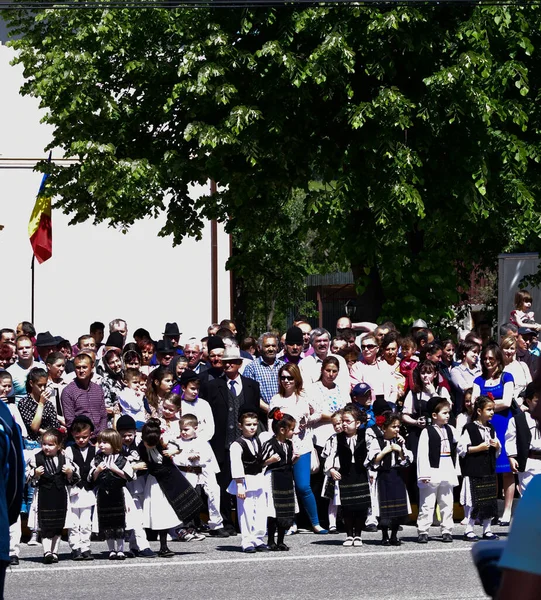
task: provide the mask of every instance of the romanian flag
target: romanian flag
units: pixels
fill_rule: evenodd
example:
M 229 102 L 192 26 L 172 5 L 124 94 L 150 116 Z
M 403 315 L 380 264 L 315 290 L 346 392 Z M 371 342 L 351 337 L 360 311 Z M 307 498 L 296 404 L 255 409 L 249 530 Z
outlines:
M 34 207 L 31 215 L 28 227 L 28 231 L 34 254 L 40 264 L 49 259 L 52 255 L 52 231 L 51 208 L 51 199 L 47 192 L 46 185 L 48 174 L 44 174 L 41 183 Z M 51 152 L 48 160 L 51 161 Z

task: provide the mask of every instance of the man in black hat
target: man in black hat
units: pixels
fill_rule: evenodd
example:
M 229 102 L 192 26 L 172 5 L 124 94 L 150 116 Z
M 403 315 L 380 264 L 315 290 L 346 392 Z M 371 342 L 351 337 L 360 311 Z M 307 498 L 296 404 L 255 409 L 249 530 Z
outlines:
M 201 383 L 200 393 L 200 397 L 207 399 L 208 389 L 209 382 L 216 378 L 223 376 L 224 369 L 223 366 L 222 359 L 225 349 L 225 345 L 222 338 L 218 336 L 209 336 L 207 342 L 207 348 L 210 367 L 204 371 L 199 373 L 198 376 Z
M 163 340 L 169 342 L 169 345 L 175 349 L 180 348 L 179 343 L 182 332 L 180 332 L 178 325 L 175 321 L 171 323 L 167 322 L 163 334 Z
M 303 331 L 298 326 L 292 326 L 286 332 L 284 352 L 283 351 L 282 360 L 287 363 L 291 363 L 297 365 L 301 359 L 304 345 Z
M 520 327 L 518 330 L 518 334 L 516 342 L 517 346 L 516 357 L 518 361 L 523 362 L 527 365 L 530 371 L 532 378 L 535 378 L 535 376 L 538 371 L 539 365 L 539 358 L 529 351 L 537 337 L 537 332 L 534 330 L 527 327 Z
M 50 332 L 46 331 L 37 334 L 37 336 L 35 344 L 39 357 L 41 361 L 45 362 L 48 355 L 55 351 L 59 341 L 57 337 L 52 336 Z
M 156 357 L 158 365 L 165 367 L 169 367 L 174 356 L 177 350 L 170 344 L 168 339 L 157 341 L 156 348 Z

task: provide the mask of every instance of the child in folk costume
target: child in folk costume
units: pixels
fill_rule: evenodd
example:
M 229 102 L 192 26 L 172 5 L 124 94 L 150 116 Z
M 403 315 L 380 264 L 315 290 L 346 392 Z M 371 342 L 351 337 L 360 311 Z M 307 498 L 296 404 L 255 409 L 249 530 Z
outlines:
M 41 436 L 41 449 L 29 462 L 27 472 L 28 477 L 33 479 L 37 491 L 32 506 L 33 514 L 28 521 L 36 520 L 41 533 L 44 556 L 43 560 L 44 564 L 58 563 L 58 549 L 62 532 L 64 528 L 69 507 L 69 498 L 68 487 L 79 480 L 75 465 L 62 454 L 62 446 L 63 434 L 55 429 L 48 429 Z
M 440 509 L 442 519 L 441 524 L 442 542 L 452 542 L 453 516 L 453 488 L 458 485 L 458 479 L 456 465 L 456 454 L 457 440 L 456 431 L 448 424 L 451 413 L 451 406 L 449 402 L 441 398 L 435 397 L 428 402 L 428 409 L 432 416 L 432 424 L 427 426 L 420 434 L 417 459 L 417 475 L 420 499 L 419 504 L 420 508 L 417 523 L 419 543 L 428 543 L 428 530 L 432 523 L 436 501 Z
M 176 394 L 170 394 L 163 398 L 162 404 L 161 415 L 162 439 L 167 443 L 171 443 L 176 444 L 178 439 L 180 436 L 180 419 L 179 414 L 181 406 L 181 397 Z
M 266 473 L 268 490 L 267 499 L 268 517 L 267 521 L 268 541 L 269 548 L 274 551 L 288 551 L 289 547 L 284 542 L 285 533 L 294 521 L 295 513 L 295 501 L 292 466 L 293 461 L 297 458 L 293 450 L 292 440 L 296 423 L 295 419 L 276 408 L 268 414 L 271 419 L 274 436 L 267 441 L 263 448 L 264 463 L 267 467 Z
M 364 465 L 367 455 L 365 435 L 365 429 L 361 429 L 361 413 L 354 405 L 348 405 L 342 411 L 342 431 L 336 434 L 336 443 L 334 447 L 334 453 L 327 458 L 325 467 L 332 479 L 338 482 L 343 517 L 346 528 L 346 539 L 342 545 L 347 546 L 363 546 L 361 537 L 371 503 L 367 472 Z
M 129 415 L 123 415 L 116 421 L 116 428 L 122 439 L 121 453 L 130 464 L 134 472 L 134 478 L 126 483 L 127 489 L 133 499 L 135 510 L 130 520 L 133 527 L 130 532 L 129 543 L 129 550 L 126 554 L 127 558 L 135 557 L 154 558 L 158 555 L 151 550 L 143 525 L 143 508 L 145 481 L 144 471 L 146 470 L 146 464 L 141 462 L 136 441 L 138 422 Z
M 521 497 L 533 477 L 541 473 L 541 423 L 531 415 L 537 405 L 539 400 L 540 391 L 533 382 L 526 386 L 524 404 L 528 408 L 527 412 L 520 412 L 511 419 L 505 435 L 505 446 L 513 474 L 517 472 Z
M 223 528 L 223 519 L 220 512 L 220 490 L 215 474 L 219 472 L 218 463 L 209 442 L 198 438 L 198 418 L 192 414 L 185 414 L 180 419 L 180 438 L 176 440 L 179 452 L 173 459 L 175 463 L 191 485 L 198 491 L 198 486 L 204 490 L 208 500 L 209 519 L 208 525 L 212 536 L 229 537 Z M 194 527 L 188 527 L 189 531 L 184 538 L 185 541 L 199 541 L 206 539 L 204 535 L 198 533 Z M 195 516 L 194 524 L 200 526 L 199 514 Z
M 403 438 L 399 435 L 401 424 L 400 414 L 387 412 L 377 418 L 378 427 L 381 427 L 382 436 L 370 437 L 368 451 L 365 466 L 376 471 L 377 505 L 373 506 L 374 513 L 378 516 L 382 532 L 382 546 L 401 546 L 401 541 L 397 535 L 400 526 L 406 519 L 411 510 L 405 484 L 399 473 L 399 469 L 408 467 L 413 460 L 413 453 L 406 448 Z M 392 532 L 389 540 L 389 528 Z
M 241 412 L 239 419 L 241 435 L 230 447 L 230 454 L 232 481 L 227 490 L 229 493 L 237 496 L 237 504 L 238 520 L 240 527 L 242 548 L 245 553 L 253 553 L 257 551 L 265 551 L 269 549 L 264 541 L 267 525 L 267 500 L 265 492 L 265 476 L 263 472 L 264 466 L 262 445 L 257 435 L 259 420 L 256 412 Z
M 342 430 L 342 409 L 332 414 L 331 419 L 331 423 L 335 432 L 326 442 L 322 452 L 322 458 L 325 462 L 325 477 L 322 488 L 322 497 L 329 499 L 328 513 L 329 525 L 328 531 L 333 534 L 337 532 L 337 520 L 338 506 L 340 506 L 340 494 L 338 481 L 335 481 L 329 473 L 331 463 L 326 462 L 328 458 L 336 455 L 336 444 L 337 436 Z
M 88 478 L 92 467 L 96 452 L 95 448 L 90 442 L 94 426 L 91 420 L 85 416 L 76 416 L 69 430 L 76 444 L 65 449 L 65 456 L 77 466 L 80 480 L 70 488 L 70 515 L 69 542 L 72 552 L 72 560 L 93 560 L 90 548 L 92 525 L 92 512 L 96 502 L 96 498 L 93 492 L 93 481 Z
M 163 443 L 161 438 L 162 434 L 160 420 L 150 418 L 142 429 L 142 441 L 138 449 L 141 459 L 146 465 L 148 474 L 146 482 L 143 509 L 144 527 L 159 531 L 160 548 L 157 556 L 169 558 L 175 555 L 167 546 L 167 536 L 169 529 L 178 527 L 184 521 L 188 521 L 200 511 L 202 504 L 197 493 L 173 462 L 172 457 L 178 453 L 178 448 Z
M 121 454 L 122 440 L 118 432 L 113 429 L 106 429 L 99 433 L 97 441 L 99 450 L 96 454 L 89 476 L 94 482 L 96 493 L 96 503 L 97 509 L 94 515 L 94 525 L 96 520 L 100 534 L 105 537 L 108 547 L 110 560 L 125 560 L 124 547 L 125 530 L 134 528 L 131 519 L 135 513 L 135 507 L 133 500 L 126 487 L 127 482 L 133 479 L 134 475 L 133 469 L 125 457 Z
M 495 540 L 499 537 L 491 532 L 491 522 L 494 517 L 498 517 L 497 494 L 496 459 L 502 449 L 494 428 L 489 422 L 493 418 L 495 405 L 494 401 L 486 396 L 479 396 L 475 402 L 473 412 L 473 421 L 465 426 L 458 444 L 458 454 L 462 458 L 461 465 L 464 478 L 461 493 L 461 502 L 465 507 L 465 511 L 468 521 L 464 536 L 465 541 L 478 541 L 478 537 L 474 532 L 474 526 L 477 518 L 483 522 L 483 539 Z

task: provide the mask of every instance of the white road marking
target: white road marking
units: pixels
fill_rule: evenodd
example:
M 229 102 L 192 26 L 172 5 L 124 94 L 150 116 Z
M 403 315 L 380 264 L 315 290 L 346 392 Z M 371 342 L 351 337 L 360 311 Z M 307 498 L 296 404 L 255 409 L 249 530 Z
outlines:
M 414 555 L 465 552 L 471 552 L 471 547 L 460 547 L 456 548 L 413 550 L 396 550 L 392 549 L 379 551 L 340 552 L 328 554 L 316 554 L 299 556 L 283 553 L 279 555 L 268 553 L 262 554 L 257 557 L 248 556 L 240 558 L 208 559 L 159 561 L 155 560 L 146 562 L 141 562 L 136 559 L 113 564 L 89 564 L 85 565 L 73 564 L 54 567 L 50 566 L 28 567 L 15 567 L 7 570 L 7 577 L 25 573 L 53 572 L 60 571 L 91 570 L 136 568 L 137 569 L 175 566 L 175 567 L 219 564 L 246 563 L 267 563 L 271 561 L 303 561 L 315 559 L 319 561 L 327 559 L 342 558 L 366 558 L 370 559 L 375 556 L 401 556 Z

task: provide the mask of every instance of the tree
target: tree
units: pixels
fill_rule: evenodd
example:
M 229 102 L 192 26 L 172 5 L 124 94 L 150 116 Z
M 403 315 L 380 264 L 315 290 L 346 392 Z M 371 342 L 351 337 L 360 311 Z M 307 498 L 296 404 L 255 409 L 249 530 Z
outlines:
M 231 10 L 128 10 L 15 12 L 10 23 L 19 36 L 14 42 L 27 79 L 22 93 L 37 95 L 48 112 L 46 121 L 54 126 L 53 146 L 81 162 L 54 170 L 51 178 L 59 207 L 73 215 L 73 223 L 90 218 L 126 228 L 136 220 L 166 210 L 168 221 L 162 232 L 178 243 L 186 236 L 200 237 L 204 218 L 219 218 L 235 236 L 237 251 L 231 262 L 244 281 L 269 281 L 282 300 L 290 285 L 311 271 L 350 266 L 356 278 L 364 318 L 390 317 L 401 325 L 421 316 L 435 323 L 460 297 L 458 288 L 467 289 L 470 271 L 494 267 L 499 251 L 538 250 L 541 231 L 539 144 L 540 7 L 439 5 L 370 7 L 352 5 Z M 190 182 L 205 182 L 209 176 L 221 184 L 220 193 L 191 201 L 188 194 Z

